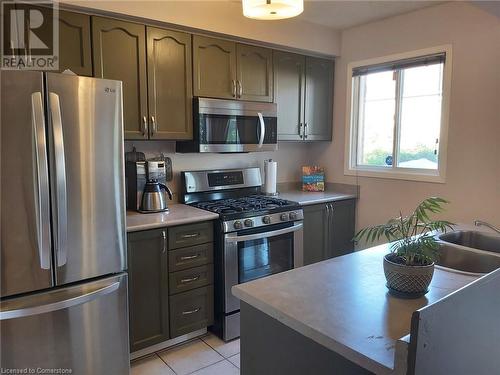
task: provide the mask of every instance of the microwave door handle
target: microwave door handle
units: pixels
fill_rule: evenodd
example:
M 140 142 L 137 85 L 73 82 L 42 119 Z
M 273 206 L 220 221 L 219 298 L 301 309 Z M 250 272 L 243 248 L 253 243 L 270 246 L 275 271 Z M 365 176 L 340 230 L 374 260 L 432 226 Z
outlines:
M 61 111 L 59 96 L 53 92 L 49 92 L 49 99 L 54 150 L 55 160 L 55 190 L 57 213 L 56 240 L 57 266 L 59 267 L 66 264 L 67 256 L 67 203 L 66 180 L 66 172 L 64 146 L 64 142 Z
M 237 242 L 248 241 L 252 240 L 272 237 L 297 231 L 303 228 L 302 222 L 298 222 L 300 223 L 296 223 L 291 227 L 280 229 L 269 232 L 263 232 L 249 235 L 239 236 L 235 233 L 227 235 L 225 240 L 228 242 Z
M 262 148 L 264 140 L 265 132 L 265 126 L 264 119 L 262 113 L 258 112 L 257 114 L 258 114 L 260 125 L 260 137 L 258 147 L 261 148 Z
M 32 108 L 32 119 L 34 142 L 34 151 L 36 168 L 35 175 L 35 185 L 37 188 L 35 192 L 35 200 L 37 239 L 37 244 L 41 269 L 50 269 L 50 214 L 49 191 L 49 186 L 47 162 L 46 142 L 43 103 L 41 92 L 36 92 L 31 94 Z

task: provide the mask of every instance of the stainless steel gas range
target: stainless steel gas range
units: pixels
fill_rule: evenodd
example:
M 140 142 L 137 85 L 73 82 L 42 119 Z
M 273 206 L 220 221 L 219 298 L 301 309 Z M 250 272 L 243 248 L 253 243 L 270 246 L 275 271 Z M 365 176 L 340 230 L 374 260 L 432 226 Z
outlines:
M 240 325 L 239 300 L 230 293 L 232 286 L 295 268 L 303 265 L 303 211 L 298 203 L 260 194 L 261 182 L 260 168 L 182 172 L 183 202 L 198 208 L 218 213 L 221 216 L 214 227 L 215 249 L 214 253 L 215 285 L 215 324 L 211 329 L 225 341 L 240 337 Z

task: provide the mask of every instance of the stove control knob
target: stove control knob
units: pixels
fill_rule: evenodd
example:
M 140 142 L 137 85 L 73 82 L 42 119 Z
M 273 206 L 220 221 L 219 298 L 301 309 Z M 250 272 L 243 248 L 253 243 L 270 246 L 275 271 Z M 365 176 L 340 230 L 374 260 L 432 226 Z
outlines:
M 282 221 L 288 221 L 289 217 L 290 216 L 286 213 L 284 213 L 280 215 L 281 222 Z
M 265 224 L 270 224 L 271 222 L 271 218 L 269 216 L 265 216 L 262 218 L 262 222 Z
M 254 223 L 253 220 L 249 219 L 247 219 L 244 221 L 244 225 L 247 227 L 253 227 Z
M 235 221 L 233 225 L 235 229 L 241 229 L 243 226 L 241 221 Z
M 290 220 L 296 220 L 297 218 L 297 213 L 295 212 L 290 212 L 289 217 Z

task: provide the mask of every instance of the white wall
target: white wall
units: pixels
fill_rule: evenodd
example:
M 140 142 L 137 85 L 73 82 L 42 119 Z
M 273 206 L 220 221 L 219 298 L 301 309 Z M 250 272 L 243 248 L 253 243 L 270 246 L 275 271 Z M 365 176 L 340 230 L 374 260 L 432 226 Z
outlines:
M 390 216 L 397 215 L 400 208 L 405 211 L 410 209 L 425 197 L 437 195 L 447 198 L 452 202 L 444 216 L 457 222 L 469 222 L 478 217 L 500 226 L 500 18 L 464 2 L 453 2 L 427 8 L 342 31 L 341 57 L 336 60 L 333 144 L 320 145 L 314 149 L 315 156 L 327 169 L 327 180 L 335 182 L 360 184 L 360 195 L 357 224 L 358 228 L 386 221 Z M 445 184 L 416 182 L 374 178 L 344 176 L 344 141 L 346 118 L 346 66 L 349 62 L 451 43 L 453 50 L 453 65 L 449 130 L 447 179 Z
M 123 0 L 119 1 L 63 0 L 62 3 L 144 18 L 238 37 L 303 50 L 330 55 L 338 55 L 340 48 L 340 33 L 329 28 L 296 19 L 273 21 L 259 21 L 246 18 L 242 15 L 241 1 L 192 1 L 188 0 L 178 1 L 165 0 L 157 1 L 151 1 Z
M 255 167 L 260 167 L 263 171 L 263 164 L 265 159 L 272 159 L 278 162 L 278 182 L 284 182 L 299 181 L 301 177 L 301 169 L 302 165 L 307 165 L 315 161 L 310 157 L 311 151 L 316 145 L 280 142 L 278 151 L 272 152 L 263 152 L 232 154 L 187 154 L 175 153 L 175 143 L 163 141 L 127 141 L 125 144 L 125 151 L 130 151 L 134 145 L 137 150 L 145 153 L 147 158 L 158 156 L 163 153 L 172 159 L 174 178 L 173 182 L 168 184 L 176 195 L 180 190 L 180 171 L 226 168 Z

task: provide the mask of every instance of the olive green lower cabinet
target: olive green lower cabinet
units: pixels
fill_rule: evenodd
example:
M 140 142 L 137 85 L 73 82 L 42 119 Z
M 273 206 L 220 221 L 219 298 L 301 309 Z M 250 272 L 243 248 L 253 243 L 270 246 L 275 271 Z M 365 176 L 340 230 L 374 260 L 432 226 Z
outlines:
M 132 352 L 169 339 L 170 335 L 169 330 L 168 289 L 167 246 L 166 242 L 167 228 L 128 233 L 128 263 L 129 285 L 129 304 L 130 348 Z
M 306 265 L 314 263 L 353 252 L 354 248 L 353 238 L 355 233 L 355 199 L 344 200 L 304 206 L 304 229 L 303 234 L 304 240 L 304 264 Z
M 130 348 L 132 352 L 187 334 L 212 325 L 214 317 L 213 301 L 214 297 L 213 280 L 213 227 L 211 222 L 199 223 L 128 233 L 129 291 L 130 339 Z

